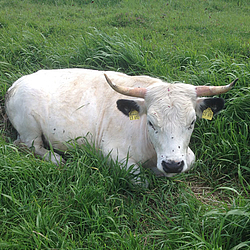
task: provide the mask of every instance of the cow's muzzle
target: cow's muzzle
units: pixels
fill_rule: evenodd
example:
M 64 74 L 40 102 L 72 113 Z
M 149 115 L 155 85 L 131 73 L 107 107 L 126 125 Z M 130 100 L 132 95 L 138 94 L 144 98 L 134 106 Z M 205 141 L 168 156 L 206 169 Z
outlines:
M 162 161 L 162 165 L 163 169 L 166 173 L 180 173 L 183 169 L 184 165 L 184 161 L 183 160 L 179 162 L 171 161 Z

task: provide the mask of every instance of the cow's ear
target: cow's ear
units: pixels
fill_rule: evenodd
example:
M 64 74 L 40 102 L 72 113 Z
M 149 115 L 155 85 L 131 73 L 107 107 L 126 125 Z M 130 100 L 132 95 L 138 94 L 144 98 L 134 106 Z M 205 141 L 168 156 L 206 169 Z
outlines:
M 224 108 L 224 99 L 222 98 L 198 98 L 197 101 L 196 108 L 196 112 L 197 116 L 201 118 L 204 111 L 208 109 L 209 107 L 212 111 L 214 116 L 214 114 L 216 114 Z
M 129 116 L 129 113 L 132 111 L 136 111 L 138 112 L 140 116 L 145 113 L 145 105 L 143 100 L 133 100 L 123 99 L 119 99 L 117 102 L 117 107 L 121 112 L 127 116 Z

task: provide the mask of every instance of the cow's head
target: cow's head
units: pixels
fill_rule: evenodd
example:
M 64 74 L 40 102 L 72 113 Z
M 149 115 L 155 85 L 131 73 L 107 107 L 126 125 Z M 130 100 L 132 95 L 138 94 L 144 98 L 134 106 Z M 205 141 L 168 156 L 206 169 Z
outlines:
M 224 100 L 221 98 L 202 98 L 202 96 L 210 96 L 225 93 L 233 87 L 237 79 L 230 84 L 225 86 L 195 86 L 181 83 L 171 84 L 166 83 L 158 84 L 154 84 L 147 88 L 130 88 L 114 85 L 109 78 L 105 75 L 107 81 L 114 90 L 122 94 L 140 98 L 137 100 L 129 100 L 121 99 L 117 101 L 117 106 L 119 110 L 129 117 L 130 111 L 137 111 L 140 116 L 146 114 L 147 118 L 147 127 L 149 139 L 153 145 L 157 155 L 157 168 L 167 176 L 172 176 L 178 173 L 184 172 L 190 169 L 195 160 L 195 156 L 191 149 L 188 147 L 197 116 L 201 118 L 204 111 L 208 110 L 214 114 L 218 113 L 224 106 Z

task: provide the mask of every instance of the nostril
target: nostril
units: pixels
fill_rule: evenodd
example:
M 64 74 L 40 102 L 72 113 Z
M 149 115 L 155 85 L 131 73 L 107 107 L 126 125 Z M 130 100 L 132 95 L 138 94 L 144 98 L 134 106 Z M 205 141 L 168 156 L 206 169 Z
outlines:
M 176 164 L 179 166 L 184 165 L 184 161 L 183 160 L 179 162 Z
M 166 173 L 180 173 L 183 169 L 184 165 L 184 161 L 183 160 L 179 162 L 173 161 L 162 161 L 162 165 L 163 169 Z

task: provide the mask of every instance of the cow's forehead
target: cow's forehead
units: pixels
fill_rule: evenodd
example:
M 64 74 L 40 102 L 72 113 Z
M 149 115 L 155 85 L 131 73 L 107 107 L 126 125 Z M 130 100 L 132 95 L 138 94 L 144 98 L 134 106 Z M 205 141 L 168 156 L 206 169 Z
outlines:
M 169 123 L 173 123 L 178 122 L 183 125 L 189 122 L 189 120 L 194 118 L 195 114 L 195 108 L 197 95 L 196 94 L 195 88 L 193 85 L 177 83 L 178 84 L 168 84 L 153 86 L 149 89 L 145 100 L 147 104 L 148 111 L 148 115 L 153 118 L 155 122 L 159 123 L 159 126 L 163 126 L 163 124 Z
M 171 83 L 167 83 L 161 82 L 163 83 L 154 84 L 149 87 L 148 88 L 147 96 L 146 97 L 153 100 L 162 99 L 162 98 L 167 99 L 174 99 L 179 97 L 192 99 L 195 100 L 197 96 L 195 86 L 189 84 L 179 83 L 169 84 Z

